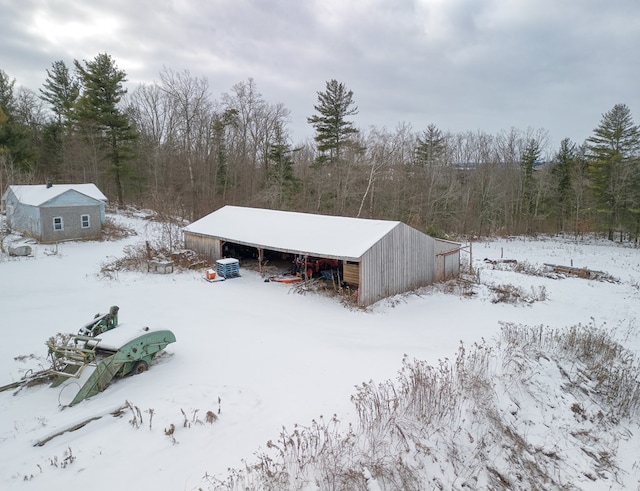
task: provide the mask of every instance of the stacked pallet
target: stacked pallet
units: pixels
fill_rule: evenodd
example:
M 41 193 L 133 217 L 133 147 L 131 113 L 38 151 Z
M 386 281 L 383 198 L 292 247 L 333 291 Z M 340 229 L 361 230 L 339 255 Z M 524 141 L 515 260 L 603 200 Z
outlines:
M 239 260 L 232 258 L 227 258 L 223 259 L 216 260 L 216 274 L 224 278 L 231 278 L 240 276 L 239 271 Z

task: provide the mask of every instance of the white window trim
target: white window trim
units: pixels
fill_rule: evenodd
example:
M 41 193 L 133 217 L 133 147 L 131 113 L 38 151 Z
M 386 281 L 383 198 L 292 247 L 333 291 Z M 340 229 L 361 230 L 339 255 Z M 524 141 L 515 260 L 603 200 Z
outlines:
M 54 231 L 63 231 L 64 229 L 63 217 L 53 217 L 53 227 Z M 56 220 L 59 220 L 60 224 L 60 228 L 57 228 L 56 225 Z
M 86 228 L 90 228 L 90 215 L 88 214 L 82 214 L 81 217 L 81 228 L 85 229 Z M 84 219 L 86 216 L 86 221 L 87 225 L 85 227 L 84 223 Z

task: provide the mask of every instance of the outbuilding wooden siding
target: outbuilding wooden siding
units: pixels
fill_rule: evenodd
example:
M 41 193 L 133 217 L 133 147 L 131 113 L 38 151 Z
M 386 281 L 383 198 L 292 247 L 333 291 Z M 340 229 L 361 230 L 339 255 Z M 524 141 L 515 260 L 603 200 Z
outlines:
M 364 306 L 370 305 L 383 298 L 434 283 L 435 273 L 435 239 L 404 224 L 400 223 L 362 256 L 359 267 L 358 304 Z M 212 262 L 221 258 L 221 240 L 214 237 L 200 235 L 185 231 L 184 235 L 185 247 L 205 256 Z M 254 247 L 262 247 L 258 243 Z
M 223 257 L 223 243 L 229 242 L 256 248 L 300 255 L 341 260 L 344 281 L 357 291 L 357 303 L 362 306 L 368 306 L 384 298 L 416 289 L 437 281 L 436 266 L 437 250 L 459 248 L 459 244 L 449 243 L 442 245 L 436 250 L 436 239 L 401 222 L 317 215 L 230 206 L 226 206 L 187 226 L 183 231 L 185 247 L 198 253 L 213 262 Z M 457 269 L 454 264 L 456 255 L 452 252 L 451 264 L 448 260 L 443 266 L 448 272 Z M 326 240 L 332 234 L 336 237 L 335 241 Z
M 185 247 L 209 259 L 213 263 L 218 259 L 222 258 L 221 247 L 221 240 L 211 236 L 205 236 L 185 231 L 184 236 Z
M 400 222 L 396 227 L 373 246 L 362 256 L 360 263 L 360 282 L 358 296 L 358 304 L 365 306 L 370 305 L 383 298 L 433 283 L 435 274 L 434 251 L 435 242 L 433 238 Z

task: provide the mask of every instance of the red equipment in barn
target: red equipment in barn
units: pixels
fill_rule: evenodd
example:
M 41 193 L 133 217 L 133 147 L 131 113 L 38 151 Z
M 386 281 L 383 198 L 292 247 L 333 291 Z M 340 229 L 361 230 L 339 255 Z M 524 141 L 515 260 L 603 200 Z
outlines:
M 306 274 L 306 278 L 309 279 L 316 275 L 321 274 L 322 271 L 336 269 L 339 267 L 339 260 L 323 258 L 300 256 L 296 256 L 294 263 L 294 274 L 298 272 Z

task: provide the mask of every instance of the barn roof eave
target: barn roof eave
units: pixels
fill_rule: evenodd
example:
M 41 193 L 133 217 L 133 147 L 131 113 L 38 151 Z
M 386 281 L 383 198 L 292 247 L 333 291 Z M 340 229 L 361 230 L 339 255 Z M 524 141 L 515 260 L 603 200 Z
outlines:
M 353 257 L 322 253 L 321 251 L 306 251 L 288 248 L 278 247 L 271 246 L 267 244 L 252 243 L 230 238 L 214 236 L 207 234 L 184 230 L 183 233 L 210 239 L 219 240 L 236 244 L 279 252 L 302 255 L 306 255 L 310 256 L 354 262 L 360 262 L 361 257 Z

